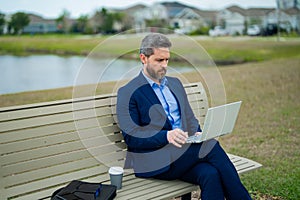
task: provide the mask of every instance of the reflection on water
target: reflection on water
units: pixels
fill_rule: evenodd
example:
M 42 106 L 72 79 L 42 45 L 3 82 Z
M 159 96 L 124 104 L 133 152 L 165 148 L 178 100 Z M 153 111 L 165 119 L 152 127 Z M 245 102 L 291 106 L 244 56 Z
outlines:
M 84 81 L 80 81 L 81 84 L 95 83 L 95 77 L 98 82 L 113 81 L 117 80 L 133 68 L 136 68 L 141 65 L 140 61 L 119 59 L 118 60 L 108 59 L 91 59 L 85 60 L 85 57 L 77 56 L 64 57 L 53 55 L 33 55 L 24 57 L 8 55 L 0 55 L 0 94 L 14 93 L 26 91 L 50 89 L 71 86 L 79 82 L 75 79 L 78 77 L 83 78 L 82 74 L 78 76 L 78 73 L 82 73 L 84 69 Z M 181 67 L 172 69 L 180 72 L 190 70 L 188 67 Z M 99 74 L 100 71 L 103 74 Z

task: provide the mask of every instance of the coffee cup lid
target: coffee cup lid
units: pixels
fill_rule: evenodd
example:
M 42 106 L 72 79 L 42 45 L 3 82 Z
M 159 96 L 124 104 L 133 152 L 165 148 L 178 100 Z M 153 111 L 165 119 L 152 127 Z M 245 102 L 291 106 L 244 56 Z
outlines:
M 118 167 L 117 166 L 113 167 L 110 167 L 109 172 L 111 174 L 115 175 L 119 174 L 123 174 L 124 171 L 122 167 Z

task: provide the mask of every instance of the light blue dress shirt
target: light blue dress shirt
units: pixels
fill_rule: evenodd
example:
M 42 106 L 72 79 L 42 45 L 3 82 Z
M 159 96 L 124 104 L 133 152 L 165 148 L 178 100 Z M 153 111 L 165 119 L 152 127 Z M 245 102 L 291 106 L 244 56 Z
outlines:
M 181 118 L 178 105 L 176 99 L 173 94 L 168 87 L 168 82 L 166 77 L 165 77 L 161 80 L 161 84 L 159 85 L 145 75 L 143 71 L 142 72 L 144 76 L 151 86 L 157 96 L 163 107 L 168 118 L 172 125 L 173 130 L 174 129 L 177 128 L 181 128 Z

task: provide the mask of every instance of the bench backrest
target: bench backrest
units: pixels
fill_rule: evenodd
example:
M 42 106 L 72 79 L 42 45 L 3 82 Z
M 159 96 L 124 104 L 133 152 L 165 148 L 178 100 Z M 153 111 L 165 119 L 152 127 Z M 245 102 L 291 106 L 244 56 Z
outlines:
M 0 189 L 1 199 L 38 199 L 49 197 L 56 189 L 65 185 L 73 179 L 100 182 L 109 180 L 107 172 L 109 166 L 116 165 L 123 165 L 126 152 L 126 145 L 123 140 L 121 133 L 117 124 L 115 112 L 116 95 L 114 94 L 86 98 L 65 100 L 20 106 L 0 108 L 0 141 L 1 163 L 1 182 Z M 189 101 L 196 116 L 202 124 L 208 107 L 207 97 L 204 89 L 201 83 L 194 83 L 185 85 Z

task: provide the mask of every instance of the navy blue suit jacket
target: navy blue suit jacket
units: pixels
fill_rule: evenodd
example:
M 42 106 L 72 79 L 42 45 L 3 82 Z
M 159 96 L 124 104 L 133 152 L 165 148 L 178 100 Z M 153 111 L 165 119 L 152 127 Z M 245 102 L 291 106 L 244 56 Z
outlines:
M 164 110 L 158 98 L 150 85 L 141 72 L 140 74 L 123 87 L 118 90 L 117 107 L 117 115 L 119 124 L 125 141 L 128 146 L 127 159 L 126 157 L 125 168 L 133 168 L 137 176 L 142 177 L 150 177 L 163 172 L 169 169 L 170 165 L 174 160 L 173 156 L 174 146 L 168 143 L 167 136 L 167 131 L 172 130 L 172 126 L 166 115 Z M 195 117 L 189 104 L 186 93 L 181 82 L 177 78 L 171 77 L 167 77 L 169 88 L 175 97 L 179 106 L 181 117 L 181 125 L 182 130 L 187 132 L 191 135 L 198 131 L 201 131 L 198 121 Z

